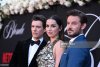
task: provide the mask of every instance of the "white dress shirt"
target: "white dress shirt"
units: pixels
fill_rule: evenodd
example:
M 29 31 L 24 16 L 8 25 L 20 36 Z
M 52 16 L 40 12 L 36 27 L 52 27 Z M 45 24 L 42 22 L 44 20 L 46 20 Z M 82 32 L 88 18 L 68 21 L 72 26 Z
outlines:
M 40 44 L 38 46 L 37 44 L 31 45 L 31 43 L 29 47 L 28 58 L 28 67 L 30 63 L 31 63 L 32 59 L 34 56 L 39 47 L 43 40 L 43 37 L 42 37 L 38 40 L 40 40 Z M 31 39 L 34 41 L 34 38 Z

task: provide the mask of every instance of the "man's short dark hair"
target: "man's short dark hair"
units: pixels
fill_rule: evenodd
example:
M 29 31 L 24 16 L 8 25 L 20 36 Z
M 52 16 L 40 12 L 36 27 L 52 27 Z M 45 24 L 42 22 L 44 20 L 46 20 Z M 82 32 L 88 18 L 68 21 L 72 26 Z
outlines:
M 86 23 L 87 23 L 87 19 L 86 14 L 79 10 L 75 9 L 68 11 L 67 14 L 67 19 L 69 15 L 70 16 L 78 16 L 80 19 L 81 24 Z
M 46 17 L 42 15 L 33 15 L 32 20 L 33 22 L 33 20 L 37 21 L 39 21 L 37 20 L 42 21 L 43 28 L 45 29 L 46 25 Z

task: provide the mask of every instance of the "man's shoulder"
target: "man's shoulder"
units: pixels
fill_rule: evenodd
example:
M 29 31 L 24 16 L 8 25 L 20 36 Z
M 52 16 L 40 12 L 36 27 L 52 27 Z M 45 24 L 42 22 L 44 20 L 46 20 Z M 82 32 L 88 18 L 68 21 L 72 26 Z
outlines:
M 86 37 L 83 35 L 78 36 L 75 40 L 78 41 L 86 40 Z
M 26 39 L 18 41 L 17 45 L 23 45 L 29 43 L 31 40 L 31 38 L 27 38 L 29 39 Z

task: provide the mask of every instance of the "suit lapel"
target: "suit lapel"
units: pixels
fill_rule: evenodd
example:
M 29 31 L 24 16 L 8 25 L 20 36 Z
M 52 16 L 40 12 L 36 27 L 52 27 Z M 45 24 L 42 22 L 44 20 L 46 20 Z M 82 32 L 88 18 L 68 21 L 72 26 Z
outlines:
M 34 63 L 36 63 L 36 59 L 38 54 L 40 51 L 40 49 L 41 51 L 46 44 L 47 44 L 45 40 L 43 40 L 43 41 L 36 52 L 29 66 L 29 67 L 33 67 L 31 66 L 34 65 Z M 36 64 L 35 64 L 35 65 L 36 65 Z

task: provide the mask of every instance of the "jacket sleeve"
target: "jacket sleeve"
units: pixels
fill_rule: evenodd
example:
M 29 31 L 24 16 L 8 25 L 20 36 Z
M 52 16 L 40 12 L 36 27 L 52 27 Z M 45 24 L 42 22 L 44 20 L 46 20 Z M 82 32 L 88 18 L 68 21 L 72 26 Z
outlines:
M 69 51 L 68 59 L 68 63 L 66 67 L 84 67 L 84 65 L 87 55 L 89 55 L 88 52 L 89 54 L 89 50 L 86 48 L 71 48 Z
M 19 42 L 16 46 L 12 56 L 11 60 L 9 64 L 9 67 L 19 67 L 19 65 L 20 61 L 19 61 L 21 53 L 21 43 Z

